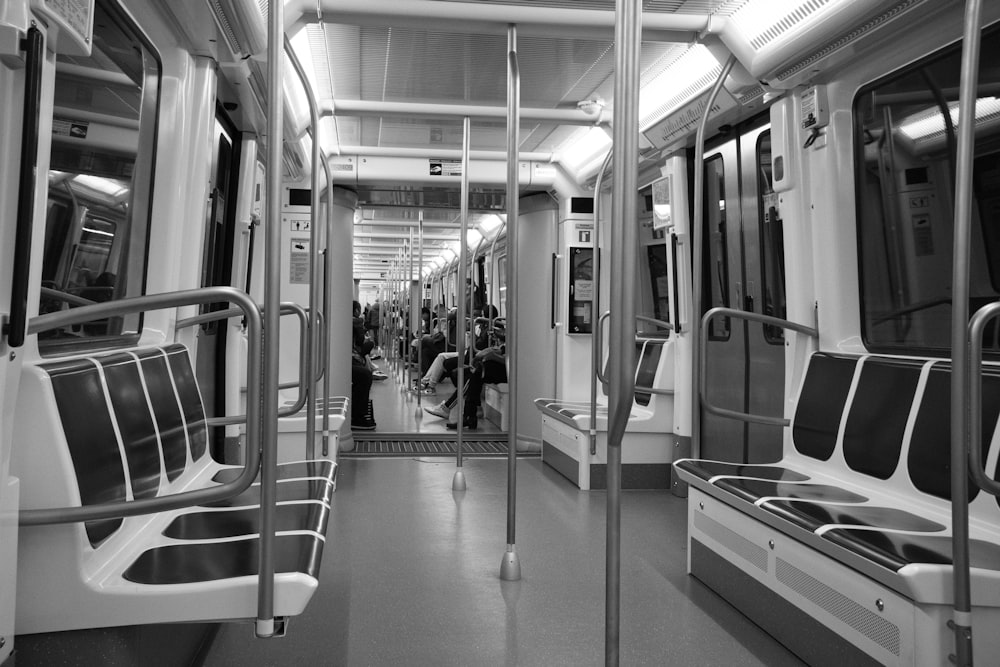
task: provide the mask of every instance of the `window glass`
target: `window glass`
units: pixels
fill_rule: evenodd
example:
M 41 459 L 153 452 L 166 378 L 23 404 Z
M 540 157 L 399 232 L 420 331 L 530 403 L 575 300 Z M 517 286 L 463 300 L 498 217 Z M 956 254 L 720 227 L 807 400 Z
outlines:
M 729 283 L 724 171 L 724 162 L 721 155 L 716 155 L 705 161 L 705 216 L 705 238 L 704 287 L 703 302 L 706 310 L 716 307 L 729 307 L 728 287 Z M 729 317 L 716 317 L 711 321 L 708 335 L 711 340 L 729 340 L 731 322 Z
M 950 346 L 954 186 L 960 55 L 959 47 L 953 47 L 859 91 L 854 104 L 857 210 L 863 332 L 866 344 L 874 350 L 920 351 L 930 354 L 947 354 Z M 1000 293 L 1000 144 L 1000 101 L 993 95 L 1000 76 L 1000 41 L 995 30 L 983 37 L 975 131 L 975 153 L 970 275 L 970 313 L 996 299 Z M 984 342 L 987 349 L 999 350 L 995 326 Z
M 125 17 L 107 3 L 98 3 L 95 9 L 93 47 L 90 57 L 62 56 L 57 57 L 47 214 L 39 312 L 45 313 L 142 294 L 144 290 L 159 72 L 156 56 Z M 39 343 L 43 354 L 89 346 L 113 346 L 136 340 L 141 328 L 141 315 L 129 315 L 41 333 Z
M 779 216 L 777 196 L 772 187 L 773 179 L 771 143 L 771 133 L 768 129 L 760 135 L 757 142 L 756 159 L 758 175 L 758 212 L 760 223 L 761 273 L 763 300 L 763 314 L 783 319 L 786 319 L 785 276 L 782 221 Z M 773 344 L 781 344 L 784 340 L 784 331 L 781 327 L 764 325 L 764 336 L 766 341 Z

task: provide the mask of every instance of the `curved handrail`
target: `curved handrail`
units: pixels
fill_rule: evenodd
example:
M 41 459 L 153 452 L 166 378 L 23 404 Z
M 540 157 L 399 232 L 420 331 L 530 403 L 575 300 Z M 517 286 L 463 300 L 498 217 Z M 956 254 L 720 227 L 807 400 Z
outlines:
M 968 436 L 969 440 L 968 461 L 970 474 L 976 484 L 985 491 L 995 496 L 1000 495 L 1000 483 L 989 478 L 983 466 L 981 429 L 979 425 L 982 419 L 982 342 L 984 329 L 987 322 L 1000 314 L 1000 301 L 986 305 L 975 312 L 969 324 L 970 350 L 969 355 L 969 406 L 968 415 L 969 421 Z
M 669 331 L 675 331 L 675 326 L 671 323 L 667 321 L 642 315 L 636 315 L 634 319 L 638 322 L 646 322 L 666 329 Z
M 698 394 L 702 407 L 711 414 L 750 423 L 783 426 L 789 426 L 790 420 L 783 417 L 773 417 L 740 412 L 719 407 L 712 404 L 707 400 L 707 355 L 709 323 L 716 317 L 723 316 L 766 324 L 808 335 L 818 339 L 818 331 L 814 328 L 775 317 L 726 307 L 716 307 L 707 311 L 701 320 L 700 341 L 698 360 L 699 375 Z
M 603 347 L 603 340 L 602 331 L 604 322 L 611 316 L 611 310 L 605 312 L 599 317 L 595 335 L 595 347 L 600 351 Z M 663 395 L 672 395 L 675 393 L 673 389 L 665 389 L 641 385 L 635 385 L 635 389 L 636 393 Z M 672 328 L 669 322 L 641 315 L 636 315 L 634 320 L 652 323 L 661 326 Z M 598 379 L 603 385 L 607 385 L 608 382 L 603 370 L 602 364 L 598 363 L 595 367 L 595 374 Z M 596 395 L 591 402 L 596 404 Z M 596 423 L 593 417 L 591 423 Z
M 42 286 L 41 288 L 41 296 L 57 299 L 74 306 L 80 307 L 94 304 L 99 302 L 90 299 L 52 288 Z
M 161 497 L 138 499 L 85 506 L 23 510 L 19 514 L 19 524 L 24 525 L 47 525 L 134 516 L 205 504 L 230 498 L 246 490 L 254 481 L 261 463 L 260 401 L 261 395 L 261 382 L 250 382 L 248 388 L 247 458 L 243 470 L 236 479 L 214 487 L 182 492 Z M 256 304 L 245 293 L 230 287 L 210 287 L 200 289 L 127 298 L 34 317 L 28 322 L 28 334 L 35 334 L 57 328 L 104 318 L 154 310 L 226 301 L 237 304 L 246 318 L 249 332 L 248 359 L 248 377 L 260 377 L 262 370 L 262 319 Z
M 305 309 L 296 302 L 281 302 L 279 310 L 280 315 L 295 314 L 299 320 L 300 326 L 299 346 L 300 353 L 299 380 L 279 384 L 279 390 L 298 387 L 298 394 L 295 403 L 278 410 L 278 418 L 294 415 L 302 409 L 308 397 L 307 378 L 309 374 L 306 368 L 307 358 L 302 353 L 308 343 L 308 333 L 309 319 Z M 239 308 L 230 308 L 179 319 L 175 323 L 176 330 L 219 320 L 242 316 L 244 311 Z M 234 415 L 230 416 L 206 418 L 206 424 L 210 427 L 245 423 L 247 415 Z M 258 305 L 259 312 L 263 315 L 263 309 Z
M 597 326 L 595 330 L 595 337 L 594 344 L 599 351 L 603 350 L 603 330 L 604 322 L 610 318 L 611 311 L 609 310 L 602 313 L 598 319 Z M 595 374 L 602 385 L 607 385 L 608 381 L 604 373 L 604 363 L 600 363 L 595 366 Z M 603 356 L 602 351 L 598 355 Z

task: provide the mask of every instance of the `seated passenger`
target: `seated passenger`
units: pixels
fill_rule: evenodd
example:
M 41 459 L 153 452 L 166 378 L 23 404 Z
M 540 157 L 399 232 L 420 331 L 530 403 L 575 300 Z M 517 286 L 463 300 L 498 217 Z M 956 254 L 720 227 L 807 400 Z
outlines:
M 466 368 L 466 383 L 464 388 L 463 425 L 465 429 L 476 429 L 478 425 L 477 410 L 481 403 L 481 394 L 484 383 L 502 383 L 507 381 L 506 367 L 505 346 L 489 347 L 476 353 L 471 366 Z M 445 402 L 425 408 L 428 413 L 448 420 L 445 427 L 453 429 L 457 428 L 457 404 L 459 393 L 457 389 Z
M 369 398 L 373 377 L 373 373 L 365 356 L 371 349 L 373 342 L 365 338 L 364 324 L 360 317 L 360 304 L 354 300 L 354 321 L 352 359 L 351 420 L 351 430 L 373 430 L 377 427 L 369 408 Z

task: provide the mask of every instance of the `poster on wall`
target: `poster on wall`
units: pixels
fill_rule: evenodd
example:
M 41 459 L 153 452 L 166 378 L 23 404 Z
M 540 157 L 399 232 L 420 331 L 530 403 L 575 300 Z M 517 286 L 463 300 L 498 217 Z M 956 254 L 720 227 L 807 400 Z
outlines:
M 310 238 L 296 238 L 292 237 L 290 245 L 290 256 L 289 260 L 290 276 L 289 282 L 292 284 L 308 284 L 309 278 Z

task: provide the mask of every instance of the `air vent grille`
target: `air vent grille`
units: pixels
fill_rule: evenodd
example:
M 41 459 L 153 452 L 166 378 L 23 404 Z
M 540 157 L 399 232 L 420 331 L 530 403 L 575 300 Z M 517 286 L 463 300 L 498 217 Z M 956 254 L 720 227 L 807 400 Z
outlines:
M 822 48 L 798 63 L 780 72 L 776 77 L 778 81 L 783 81 L 795 75 L 852 43 L 869 33 L 883 26 L 923 2 L 925 0 L 904 0 L 865 22 L 839 38 L 828 43 Z
M 703 513 L 695 511 L 695 527 L 721 545 L 725 547 L 765 573 L 768 567 L 768 555 L 766 550 L 750 541 Z
M 759 50 L 798 24 L 823 7 L 829 4 L 830 0 L 810 0 L 791 11 L 765 30 L 751 39 L 750 43 L 755 50 Z
M 777 558 L 775 574 L 778 581 L 801 595 L 896 656 L 900 656 L 900 632 L 898 627 L 886 619 L 864 607 L 781 558 Z

